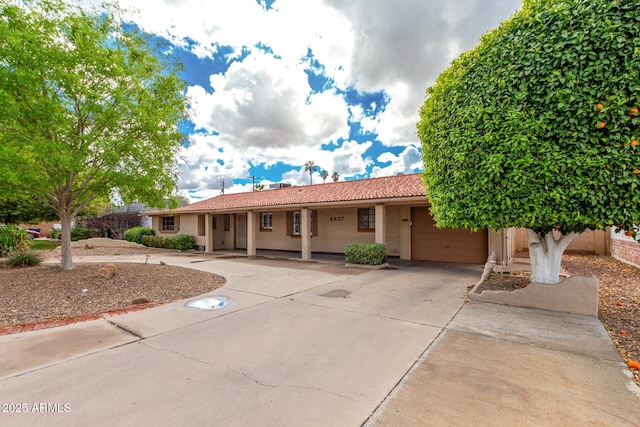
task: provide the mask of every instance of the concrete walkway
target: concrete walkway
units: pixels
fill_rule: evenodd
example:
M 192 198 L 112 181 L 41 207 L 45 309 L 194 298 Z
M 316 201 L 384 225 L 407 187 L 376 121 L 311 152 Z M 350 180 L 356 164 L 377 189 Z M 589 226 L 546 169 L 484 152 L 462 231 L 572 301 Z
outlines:
M 301 268 L 275 267 L 245 259 L 217 261 L 205 256 L 154 255 L 154 260 L 214 272 L 227 278 L 227 285 L 210 294 L 229 297 L 229 304 L 221 310 L 207 311 L 185 307 L 183 301 L 120 316 L 75 325 L 0 337 L 0 403 L 21 405 L 19 414 L 15 405 L 0 413 L 0 425 L 57 426 L 103 425 L 146 426 L 180 425 L 229 426 L 290 425 L 294 426 L 429 425 L 640 425 L 640 396 L 625 372 L 624 362 L 596 318 L 465 302 L 466 288 L 478 281 L 480 267 L 439 265 L 373 271 L 352 275 Z M 144 262 L 146 257 L 122 257 L 118 260 Z

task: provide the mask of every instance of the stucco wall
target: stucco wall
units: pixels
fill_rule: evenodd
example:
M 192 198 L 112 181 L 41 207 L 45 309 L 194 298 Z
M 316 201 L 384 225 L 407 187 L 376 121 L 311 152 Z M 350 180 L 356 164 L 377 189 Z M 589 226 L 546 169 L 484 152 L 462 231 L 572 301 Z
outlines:
M 571 242 L 566 251 L 574 251 L 602 255 L 609 255 L 609 244 L 608 231 L 598 230 L 587 230 Z M 528 240 L 525 228 L 517 228 L 515 242 L 516 240 L 515 249 L 517 251 L 528 250 Z
M 311 239 L 311 249 L 315 252 L 344 253 L 346 245 L 352 243 L 367 243 L 375 241 L 375 232 L 358 232 L 357 215 L 357 207 L 343 208 L 319 209 L 317 216 L 318 222 L 317 226 L 318 234 Z M 272 249 L 297 251 L 301 250 L 301 237 L 287 236 L 285 211 L 273 211 L 272 216 L 273 229 L 269 231 L 257 231 L 257 249 Z M 400 248 L 400 207 L 387 207 L 385 222 L 387 229 L 386 235 L 388 255 L 398 255 Z

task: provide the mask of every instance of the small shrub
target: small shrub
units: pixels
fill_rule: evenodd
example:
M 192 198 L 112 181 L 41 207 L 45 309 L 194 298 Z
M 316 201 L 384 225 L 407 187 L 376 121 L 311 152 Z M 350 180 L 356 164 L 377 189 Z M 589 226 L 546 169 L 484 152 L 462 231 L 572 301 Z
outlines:
M 71 229 L 71 241 L 75 241 L 87 239 L 90 237 L 91 231 L 91 230 L 85 228 L 75 227 Z
M 35 266 L 39 265 L 42 261 L 42 259 L 38 253 L 31 251 L 15 251 L 10 254 L 7 260 L 7 265 L 11 267 L 18 267 Z
M 168 239 L 169 241 L 169 248 L 179 250 L 187 250 L 192 249 L 195 245 L 196 241 L 195 236 L 187 234 L 181 234 L 174 237 Z
M 50 238 L 60 240 L 61 238 L 61 229 L 52 229 L 50 233 Z
M 142 241 L 143 236 L 155 236 L 155 232 L 153 229 L 146 227 L 132 227 L 124 232 L 123 238 L 130 242 L 136 242 L 134 243 L 144 244 Z
M 71 229 L 71 241 L 76 241 L 90 238 L 91 230 L 84 228 L 75 227 Z M 61 233 L 62 233 L 61 229 L 53 229 L 50 233 L 50 239 L 61 239 Z
M 384 263 L 386 256 L 386 247 L 384 244 L 372 243 L 356 243 L 345 246 L 345 259 L 346 263 L 353 264 L 380 265 Z
M 149 235 L 143 235 L 141 239 L 141 243 L 147 247 L 162 248 L 167 248 L 168 239 L 161 236 Z
M 8 256 L 14 251 L 22 252 L 28 250 L 28 236 L 25 231 L 13 225 L 7 225 L 0 228 L 0 256 Z

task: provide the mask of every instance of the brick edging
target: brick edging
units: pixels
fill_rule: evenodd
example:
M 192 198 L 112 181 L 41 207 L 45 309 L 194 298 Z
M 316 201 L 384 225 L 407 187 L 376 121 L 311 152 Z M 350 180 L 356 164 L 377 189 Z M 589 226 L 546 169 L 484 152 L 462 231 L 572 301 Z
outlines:
M 96 313 L 85 314 L 58 319 L 54 319 L 31 323 L 19 324 L 0 325 L 0 336 L 5 335 L 51 328 L 100 319 L 142 310 L 166 304 L 171 301 L 153 302 L 128 306 L 123 308 L 114 309 L 102 312 Z

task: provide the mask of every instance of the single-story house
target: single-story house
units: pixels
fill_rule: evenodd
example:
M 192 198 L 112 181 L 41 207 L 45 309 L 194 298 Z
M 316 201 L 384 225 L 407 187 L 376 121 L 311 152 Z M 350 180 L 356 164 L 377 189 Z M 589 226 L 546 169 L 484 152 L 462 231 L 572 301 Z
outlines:
M 429 210 L 429 204 L 421 174 L 408 174 L 385 177 L 302 186 L 279 186 L 275 189 L 223 195 L 184 206 L 172 211 L 145 212 L 152 220 L 152 227 L 158 235 L 168 237 L 178 234 L 190 234 L 196 236 L 196 244 L 206 252 L 235 249 L 246 250 L 247 256 L 255 256 L 258 249 L 292 251 L 300 252 L 302 260 L 311 260 L 313 252 L 343 254 L 346 246 L 352 243 L 373 242 L 386 244 L 387 256 L 407 260 L 424 260 L 483 264 L 491 252 L 495 253 L 498 265 L 507 265 L 518 251 L 527 250 L 528 244 L 524 229 L 510 228 L 497 231 L 482 229 L 475 232 L 465 229 L 437 228 Z M 586 231 L 570 244 L 567 250 L 613 256 L 632 264 L 639 265 L 640 244 L 610 230 Z
M 248 256 L 255 256 L 258 249 L 301 252 L 301 260 L 311 260 L 313 253 L 344 253 L 346 245 L 353 243 L 373 242 L 386 244 L 387 256 L 407 260 L 443 261 L 484 264 L 490 252 L 495 252 L 499 261 L 508 256 L 504 245 L 512 231 L 494 231 L 483 229 L 475 232 L 465 229 L 437 229 L 431 215 L 421 174 L 408 174 L 385 177 L 301 186 L 293 186 L 252 192 L 221 195 L 169 211 L 146 212 L 152 219 L 152 227 L 158 235 L 167 237 L 181 233 L 194 235 L 198 246 L 206 252 L 234 249 L 245 249 Z

